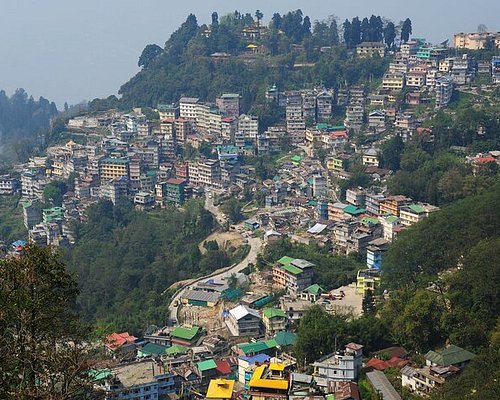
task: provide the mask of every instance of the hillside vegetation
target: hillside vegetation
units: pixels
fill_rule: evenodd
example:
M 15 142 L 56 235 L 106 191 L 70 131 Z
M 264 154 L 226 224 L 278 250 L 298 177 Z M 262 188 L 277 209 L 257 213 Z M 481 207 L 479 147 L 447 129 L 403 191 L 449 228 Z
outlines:
M 264 93 L 269 86 L 276 84 L 281 90 L 299 89 L 322 85 L 331 88 L 339 88 L 360 83 L 375 84 L 386 70 L 389 59 L 377 57 L 360 59 L 353 55 L 356 45 L 364 41 L 384 41 L 389 49 L 394 45 L 397 29 L 392 22 L 383 23 L 382 18 L 374 16 L 361 20 L 357 17 L 345 22 L 340 29 L 334 17 L 312 23 L 308 16 L 304 16 L 300 9 L 281 15 L 275 12 L 268 27 L 261 24 L 262 14 L 258 10 L 254 16 L 237 12 L 219 18 L 215 12 L 209 25 L 199 25 L 196 15 L 190 14 L 184 23 L 172 34 L 163 47 L 153 44 L 147 45 L 141 55 L 138 63 L 142 70 L 119 89 L 121 99 L 111 96 L 106 99 L 96 99 L 90 103 L 91 111 L 113 107 L 151 106 L 177 101 L 182 95 L 199 97 L 203 101 L 212 101 L 223 92 L 236 92 L 242 94 L 242 111 L 255 113 L 262 116 L 271 114 L 271 110 L 260 108 L 264 103 Z M 259 31 L 255 37 L 247 37 L 242 33 L 248 28 Z M 216 53 L 225 53 L 227 58 L 222 61 L 210 56 Z M 411 21 L 407 21 L 405 30 L 411 29 Z
M 66 261 L 70 270 L 76 272 L 80 291 L 78 300 L 83 318 L 88 322 L 115 323 L 118 329 L 127 330 L 140 334 L 147 325 L 155 322 L 160 325 L 165 323 L 168 295 L 161 295 L 174 282 L 210 272 L 221 267 L 229 265 L 229 259 L 222 250 L 214 250 L 201 255 L 197 244 L 211 232 L 213 225 L 212 215 L 203 209 L 202 205 L 195 201 L 188 203 L 183 211 L 174 208 L 146 213 L 134 211 L 126 206 L 114 206 L 108 201 L 102 201 L 89 209 L 87 222 L 76 227 L 77 244 L 66 253 Z

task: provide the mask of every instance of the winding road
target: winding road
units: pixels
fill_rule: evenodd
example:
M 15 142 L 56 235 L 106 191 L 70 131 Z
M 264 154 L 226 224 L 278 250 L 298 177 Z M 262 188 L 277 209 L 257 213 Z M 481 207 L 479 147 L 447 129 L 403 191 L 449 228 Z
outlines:
M 172 298 L 168 307 L 169 312 L 168 312 L 170 320 L 177 320 L 180 299 L 188 287 L 198 282 L 208 279 L 215 279 L 220 280 L 228 277 L 243 270 L 251 263 L 255 264 L 262 245 L 262 239 L 258 238 L 248 238 L 248 243 L 250 246 L 249 252 L 243 260 L 237 264 L 215 271 L 208 275 L 198 278 L 193 279 L 185 283 L 177 290 Z M 213 198 L 207 198 L 205 204 L 205 208 L 213 214 L 218 220 L 225 219 L 225 215 L 213 204 Z

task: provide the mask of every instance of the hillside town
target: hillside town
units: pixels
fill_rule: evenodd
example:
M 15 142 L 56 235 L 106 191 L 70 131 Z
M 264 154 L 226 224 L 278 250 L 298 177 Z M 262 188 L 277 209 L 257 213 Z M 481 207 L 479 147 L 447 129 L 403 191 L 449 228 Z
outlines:
M 76 245 L 75 224 L 87 221 L 87 208 L 105 199 L 116 205 L 130 203 L 140 212 L 182 207 L 192 199 L 202 201 L 218 222 L 214 240 L 224 233 L 249 248 L 249 253 L 235 264 L 177 284 L 167 305 L 163 325 L 150 325 L 140 338 L 120 330 L 108 335 L 104 345 L 108 359 L 92 372 L 96 390 L 107 399 L 298 399 L 361 400 L 360 379 L 383 399 L 403 399 L 384 372 L 390 370 L 409 393 L 425 397 L 465 369 L 475 354 L 451 343 L 440 349 L 428 348 L 421 367 L 404 347 L 396 346 L 365 352 L 365 343 L 339 343 L 333 352 L 316 359 L 297 359 L 293 351 L 300 321 L 311 307 L 319 307 L 327 313 L 354 319 L 362 315 L 374 296 L 388 296 L 378 290 L 384 278 L 384 256 L 397 236 L 438 211 L 440 207 L 389 191 L 387 184 L 394 172 L 381 164 L 381 148 L 388 140 L 398 137 L 404 143 L 416 138 L 429 143 L 434 142 L 433 127 L 426 123 L 435 113 L 448 109 L 456 93 L 473 93 L 487 97 L 500 85 L 500 57 L 480 62 L 464 50 L 480 50 L 489 42 L 500 48 L 500 33 L 459 33 L 454 36 L 453 47 L 435 46 L 418 37 L 402 43 L 397 51 L 388 50 L 383 42 L 363 42 L 355 48 L 356 57 L 391 57 L 390 65 L 376 88 L 365 86 L 339 88 L 319 87 L 288 90 L 272 84 L 265 93 L 266 101 L 285 111 L 283 120 L 262 130 L 260 117 L 242 113 L 242 93 L 221 93 L 212 104 L 185 95 L 172 104 L 157 104 L 154 110 L 135 108 L 127 112 L 112 110 L 70 117 L 65 125 L 65 140 L 47 148 L 46 153 L 17 166 L 12 174 L 0 176 L 0 195 L 9 196 L 19 195 L 27 236 L 3 245 L 4 254 L 20 255 L 28 242 L 65 249 Z M 334 255 L 354 255 L 364 263 L 353 282 L 328 290 L 318 283 L 315 263 L 287 255 L 277 259 L 262 259 L 263 250 L 286 237 L 293 243 L 314 244 Z M 483 165 L 500 164 L 500 149 L 492 148 L 463 158 L 475 171 Z M 229 214 L 224 204 L 236 200 L 240 207 L 238 218 Z M 370 181 L 356 184 L 357 167 Z M 261 34 L 260 26 L 247 28 L 245 35 Z M 57 189 L 60 181 L 70 182 L 64 195 Z M 268 268 L 255 269 L 258 259 Z

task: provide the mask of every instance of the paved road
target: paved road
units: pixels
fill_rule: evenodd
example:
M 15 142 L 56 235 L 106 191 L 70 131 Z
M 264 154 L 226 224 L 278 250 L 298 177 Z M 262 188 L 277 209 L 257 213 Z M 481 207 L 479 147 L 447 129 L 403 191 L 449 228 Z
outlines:
M 172 298 L 168 307 L 170 319 L 174 319 L 177 320 L 178 312 L 178 306 L 174 305 L 179 303 L 182 295 L 189 286 L 200 281 L 207 279 L 222 279 L 236 273 L 240 272 L 247 267 L 249 263 L 255 263 L 262 246 L 262 240 L 259 238 L 249 238 L 248 241 L 250 248 L 249 252 L 245 258 L 239 263 L 227 268 L 213 272 L 214 273 L 198 278 L 194 279 L 183 285 L 175 294 Z M 213 199 L 208 198 L 205 204 L 205 208 L 219 218 L 225 216 L 218 208 L 213 205 Z

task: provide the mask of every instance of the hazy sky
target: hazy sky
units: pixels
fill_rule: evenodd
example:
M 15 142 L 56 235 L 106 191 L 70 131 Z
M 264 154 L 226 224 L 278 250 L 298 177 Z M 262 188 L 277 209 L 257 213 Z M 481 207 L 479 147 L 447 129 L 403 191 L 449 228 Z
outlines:
M 339 1 L 317 0 L 255 0 L 251 2 L 239 0 L 226 1 L 192 0 L 178 1 L 164 0 L 0 0 L 0 89 L 5 89 L 9 95 L 18 87 L 22 87 L 36 97 L 41 95 L 61 105 L 65 101 L 72 103 L 112 94 L 137 71 L 137 59 L 147 43 L 156 43 L 162 46 L 169 36 L 191 12 L 197 15 L 199 24 L 209 23 L 212 11 L 218 11 L 219 17 L 235 10 L 254 13 L 259 8 L 268 20 L 276 10 L 281 13 L 299 8 L 314 21 L 335 13 L 342 22 L 346 17 L 378 15 L 384 16 L 397 22 L 407 17 L 412 19 L 414 37 L 424 37 L 436 43 L 451 37 L 454 32 L 475 30 L 478 24 L 483 23 L 491 30 L 500 31 L 500 0 L 455 0 L 420 0 L 414 1 L 380 0 L 347 0 Z

